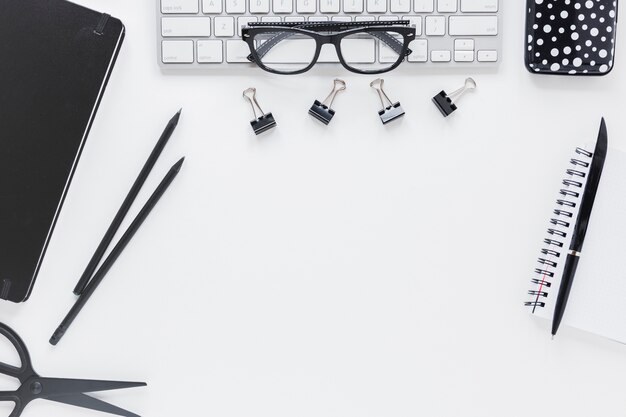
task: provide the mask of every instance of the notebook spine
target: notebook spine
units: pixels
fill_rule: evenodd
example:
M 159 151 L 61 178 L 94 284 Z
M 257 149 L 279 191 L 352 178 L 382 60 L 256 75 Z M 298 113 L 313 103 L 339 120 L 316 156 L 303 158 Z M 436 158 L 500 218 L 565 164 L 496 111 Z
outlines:
M 562 253 L 568 249 L 570 231 L 576 219 L 574 217 L 582 195 L 584 182 L 591 162 L 592 153 L 582 148 L 576 148 L 575 157 L 570 160 L 570 165 L 566 171 L 566 176 L 562 181 L 562 185 L 547 230 L 547 234 L 543 241 L 543 245 L 531 281 L 532 286 L 527 293 L 531 297 L 530 301 L 525 302 L 524 305 L 531 308 L 534 313 L 537 308 L 544 308 L 550 292 L 553 286 L 553 280 L 558 270 L 559 264 L 563 258 Z

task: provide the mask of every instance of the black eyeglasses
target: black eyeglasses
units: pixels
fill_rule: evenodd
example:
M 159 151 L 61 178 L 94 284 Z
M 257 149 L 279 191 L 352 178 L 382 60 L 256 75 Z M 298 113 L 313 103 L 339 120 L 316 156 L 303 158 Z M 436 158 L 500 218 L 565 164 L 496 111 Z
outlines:
M 408 47 L 409 43 L 415 39 L 416 29 L 406 20 L 396 21 L 344 22 L 286 22 L 282 23 L 260 22 L 251 22 L 248 27 L 242 28 L 242 38 L 248 44 L 251 54 L 247 58 L 266 71 L 278 74 L 298 74 L 308 71 L 318 62 L 335 62 L 338 56 L 339 62 L 349 71 L 362 74 L 377 74 L 387 72 L 397 67 L 412 52 Z M 321 53 L 323 44 L 334 44 L 337 56 L 329 56 Z

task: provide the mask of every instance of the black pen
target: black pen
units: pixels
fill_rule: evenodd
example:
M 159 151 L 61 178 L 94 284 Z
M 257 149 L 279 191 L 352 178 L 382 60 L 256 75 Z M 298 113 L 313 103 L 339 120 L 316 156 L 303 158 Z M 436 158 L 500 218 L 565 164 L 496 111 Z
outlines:
M 183 157 L 171 168 L 149 199 L 138 214 L 97 272 L 88 284 L 76 302 L 52 336 L 49 342 L 54 346 L 58 343 L 96 289 L 119 256 L 133 237 L 137 231 L 179 172 L 181 168 L 185 158 Z
M 73 291 L 75 295 L 80 295 L 84 290 L 88 283 L 125 217 L 159 157 L 162 151 L 169 140 L 177 125 L 182 111 L 182 108 L 173 116 L 166 126 L 163 132 L 148 158 L 113 220 L 105 234 Z
M 581 202 L 578 215 L 572 234 L 572 238 L 565 264 L 563 274 L 558 293 L 554 312 L 551 332 L 552 336 L 556 335 L 564 314 L 579 260 L 587 230 L 588 225 L 606 157 L 608 146 L 608 138 L 607 131 L 604 119 L 602 119 L 599 134 L 593 156 Z

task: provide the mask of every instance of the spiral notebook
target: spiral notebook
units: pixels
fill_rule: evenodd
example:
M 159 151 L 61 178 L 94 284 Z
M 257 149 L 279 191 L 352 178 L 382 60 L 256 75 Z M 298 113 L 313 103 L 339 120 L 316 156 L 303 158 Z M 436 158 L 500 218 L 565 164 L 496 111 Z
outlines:
M 609 148 L 590 221 L 583 251 L 580 257 L 567 308 L 562 323 L 621 342 L 626 344 L 626 153 Z M 529 300 L 525 304 L 533 314 L 551 320 L 557 296 L 566 256 L 590 164 L 592 153 L 584 148 L 577 148 L 572 156 L 564 173 L 553 212 L 550 217 L 528 294 Z

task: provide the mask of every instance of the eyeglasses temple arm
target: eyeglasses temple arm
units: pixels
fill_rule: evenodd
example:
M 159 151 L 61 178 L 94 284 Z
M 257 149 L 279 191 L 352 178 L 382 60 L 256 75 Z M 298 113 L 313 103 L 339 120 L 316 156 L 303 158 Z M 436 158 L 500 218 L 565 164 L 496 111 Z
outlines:
M 399 55 L 401 54 L 404 47 L 403 43 L 399 42 L 396 38 L 389 34 L 384 32 L 379 32 L 373 31 L 369 33 L 378 39 L 389 47 L 395 52 Z M 409 49 L 407 55 L 411 53 Z
M 352 28 L 383 27 L 409 26 L 411 21 L 405 20 L 401 20 L 399 21 L 374 21 L 352 22 L 250 22 L 248 27 L 271 27 L 298 28 L 316 31 L 333 30 L 340 28 L 344 30 Z

